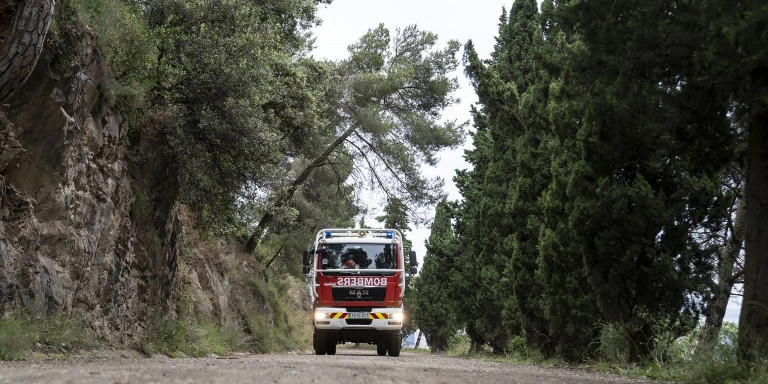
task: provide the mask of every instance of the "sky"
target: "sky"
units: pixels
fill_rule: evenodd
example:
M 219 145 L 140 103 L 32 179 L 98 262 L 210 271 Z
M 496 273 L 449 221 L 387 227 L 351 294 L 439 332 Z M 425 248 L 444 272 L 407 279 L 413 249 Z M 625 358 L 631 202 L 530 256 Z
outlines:
M 313 54 L 316 59 L 341 60 L 348 58 L 347 47 L 369 30 L 382 23 L 393 32 L 397 29 L 416 24 L 420 29 L 436 33 L 439 38 L 437 47 L 444 47 L 449 40 L 458 40 L 462 46 L 471 39 L 480 58 L 489 58 L 498 32 L 498 26 L 503 7 L 509 10 L 514 0 L 333 0 L 331 5 L 321 5 L 317 14 L 323 23 L 311 31 L 316 39 Z M 445 190 L 450 200 L 459 200 L 461 197 L 452 180 L 456 170 L 470 168 L 463 158 L 463 150 L 471 147 L 471 140 L 467 140 L 463 147 L 442 152 L 437 167 L 422 169 L 429 177 L 440 176 L 445 180 Z M 460 99 L 459 103 L 444 111 L 443 118 L 451 120 L 471 122 L 470 106 L 478 100 L 464 73 L 461 65 L 454 75 L 459 81 L 460 88 L 454 96 Z M 429 227 L 419 227 L 405 235 L 411 240 L 420 262 L 426 253 L 424 243 L 429 235 Z M 737 323 L 740 307 L 740 300 L 732 297 L 724 320 Z M 374 217 L 382 213 L 373 211 L 364 220 L 369 223 L 375 222 Z

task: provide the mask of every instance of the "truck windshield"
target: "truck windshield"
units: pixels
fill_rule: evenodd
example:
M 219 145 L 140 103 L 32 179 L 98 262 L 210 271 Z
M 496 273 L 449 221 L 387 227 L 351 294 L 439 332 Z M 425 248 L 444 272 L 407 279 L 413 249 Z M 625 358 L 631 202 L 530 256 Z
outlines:
M 320 254 L 321 269 L 397 269 L 397 259 L 394 244 L 351 244 L 325 244 L 321 247 Z

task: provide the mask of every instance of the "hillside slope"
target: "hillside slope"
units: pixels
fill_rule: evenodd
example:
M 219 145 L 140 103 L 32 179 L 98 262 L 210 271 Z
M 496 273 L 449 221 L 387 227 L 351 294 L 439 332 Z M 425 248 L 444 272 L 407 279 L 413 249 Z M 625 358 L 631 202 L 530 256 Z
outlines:
M 0 305 L 0 315 L 20 312 L 43 316 L 60 313 L 84 319 L 89 329 L 109 343 L 142 343 L 163 321 L 210 322 L 221 328 L 234 329 L 251 339 L 251 348 L 267 349 L 262 340 L 270 335 L 254 328 L 284 325 L 282 331 L 290 339 L 293 332 L 285 313 L 303 309 L 302 290 L 290 286 L 279 291 L 295 293 L 293 303 L 282 304 L 273 297 L 275 283 L 268 283 L 263 266 L 243 252 L 241 245 L 203 237 L 194 230 L 193 220 L 176 198 L 174 178 L 153 122 L 161 117 L 145 118 L 131 134 L 126 120 L 115 105 L 110 74 L 96 37 L 88 29 L 62 28 L 49 36 L 37 65 L 25 85 L 0 107 Z M 277 307 L 291 305 L 290 310 Z

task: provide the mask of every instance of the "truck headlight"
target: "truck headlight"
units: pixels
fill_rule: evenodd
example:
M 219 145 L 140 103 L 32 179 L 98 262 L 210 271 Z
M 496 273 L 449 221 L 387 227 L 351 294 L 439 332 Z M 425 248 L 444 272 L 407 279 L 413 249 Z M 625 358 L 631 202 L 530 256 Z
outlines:
M 400 312 L 398 313 L 393 313 L 390 317 L 390 319 L 394 321 L 401 322 L 404 320 L 404 313 Z
M 329 317 L 328 313 L 322 312 L 315 312 L 314 314 L 314 318 L 316 321 L 325 320 L 329 318 Z

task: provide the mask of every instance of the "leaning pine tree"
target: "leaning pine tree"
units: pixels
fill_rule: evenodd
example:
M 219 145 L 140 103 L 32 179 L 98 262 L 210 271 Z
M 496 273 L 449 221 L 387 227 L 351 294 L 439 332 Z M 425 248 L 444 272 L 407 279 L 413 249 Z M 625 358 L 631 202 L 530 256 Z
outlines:
M 458 145 L 463 137 L 463 127 L 454 121 L 441 120 L 441 110 L 455 102 L 451 94 L 458 86 L 456 79 L 448 75 L 459 65 L 456 56 L 460 44 L 451 40 L 444 49 L 436 49 L 437 35 L 420 30 L 415 26 L 406 27 L 392 36 L 387 28 L 381 25 L 370 30 L 356 43 L 349 47 L 350 58 L 336 64 L 334 81 L 328 87 L 338 87 L 335 100 L 328 100 L 327 123 L 328 141 L 316 143 L 317 151 L 307 156 L 306 165 L 290 175 L 272 196 L 273 203 L 265 209 L 246 245 L 248 252 L 255 250 L 280 210 L 289 205 L 296 192 L 316 169 L 329 165 L 333 155 L 349 157 L 356 167 L 351 178 L 383 191 L 413 208 L 426 206 L 437 203 L 442 195 L 442 179 L 427 179 L 420 172 L 421 164 L 435 165 L 437 151 Z

